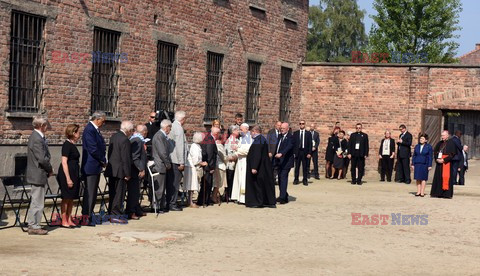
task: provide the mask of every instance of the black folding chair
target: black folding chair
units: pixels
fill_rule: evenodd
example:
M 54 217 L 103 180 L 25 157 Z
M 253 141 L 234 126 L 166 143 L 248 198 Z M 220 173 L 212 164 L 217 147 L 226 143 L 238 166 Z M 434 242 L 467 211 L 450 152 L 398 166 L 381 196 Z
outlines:
M 52 200 L 53 204 L 51 214 L 49 220 L 47 217 L 44 210 L 43 214 L 45 219 L 48 226 L 52 226 L 52 222 L 54 213 L 56 210 L 56 214 L 60 214 L 60 210 L 59 210 L 57 202 L 58 202 L 58 199 L 61 199 L 60 187 L 58 187 L 57 192 L 53 193 L 48 181 L 47 182 L 45 194 L 45 202 L 48 200 Z
M 17 226 L 17 223 L 21 227 L 22 231 L 26 232 L 27 231 L 21 221 L 20 212 L 22 205 L 26 204 L 30 205 L 31 197 L 27 191 L 30 191 L 30 187 L 25 185 L 25 180 L 24 176 L 2 176 L 0 178 L 4 187 L 5 193 L 2 203 L 2 207 L 0 213 L 0 218 L 4 212 L 4 208 L 6 204 L 10 204 L 14 212 L 15 216 L 15 221 L 13 225 L 2 227 L 1 229 L 9 228 Z M 26 218 L 28 213 L 28 210 L 25 216 L 24 223 L 26 222 Z

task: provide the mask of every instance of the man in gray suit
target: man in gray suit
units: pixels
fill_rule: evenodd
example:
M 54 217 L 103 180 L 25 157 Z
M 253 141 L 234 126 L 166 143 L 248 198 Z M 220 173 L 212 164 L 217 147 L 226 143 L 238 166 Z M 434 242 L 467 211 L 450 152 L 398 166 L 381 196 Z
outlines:
M 172 124 L 170 120 L 163 120 L 160 125 L 161 125 L 161 129 L 154 136 L 152 142 L 152 154 L 154 161 L 155 165 L 154 167 L 155 171 L 159 173 L 155 178 L 154 183 L 155 181 L 154 189 L 157 207 L 161 210 L 160 213 L 167 209 L 164 208 L 165 202 L 165 185 L 168 177 L 171 180 L 173 172 L 172 169 L 172 164 L 170 154 L 173 150 L 173 146 L 168 137 L 172 127 Z
M 48 231 L 41 228 L 40 223 L 42 218 L 44 207 L 45 187 L 48 181 L 48 177 L 53 176 L 53 169 L 50 161 L 51 157 L 45 137 L 48 126 L 48 121 L 42 117 L 34 117 L 32 125 L 33 124 L 34 129 L 29 138 L 28 145 L 26 179 L 27 183 L 32 185 L 31 190 L 31 203 L 29 211 L 28 224 L 28 235 L 46 235 Z
M 176 202 L 181 180 L 183 176 L 184 167 L 186 159 L 187 153 L 187 144 L 183 127 L 182 127 L 186 120 L 186 113 L 183 111 L 177 111 L 175 114 L 175 121 L 173 122 L 171 131 L 169 137 L 172 142 L 174 146 L 173 150 L 170 154 L 171 159 L 172 163 L 173 174 L 174 178 L 167 178 L 166 194 L 167 194 L 166 198 L 167 208 L 171 211 L 182 211 L 182 207 L 177 206 Z

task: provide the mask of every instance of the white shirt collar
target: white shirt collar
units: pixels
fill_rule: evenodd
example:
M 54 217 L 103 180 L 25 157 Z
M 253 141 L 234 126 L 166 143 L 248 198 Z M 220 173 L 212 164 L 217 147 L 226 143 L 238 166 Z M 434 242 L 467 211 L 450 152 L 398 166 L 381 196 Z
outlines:
M 38 134 L 39 132 L 39 134 L 43 139 L 45 137 L 43 133 L 39 130 L 38 129 L 34 129 L 34 132 L 35 130 Z
M 94 121 L 90 121 L 90 123 L 94 126 L 96 130 L 98 130 L 98 126 L 94 123 L 92 122 Z

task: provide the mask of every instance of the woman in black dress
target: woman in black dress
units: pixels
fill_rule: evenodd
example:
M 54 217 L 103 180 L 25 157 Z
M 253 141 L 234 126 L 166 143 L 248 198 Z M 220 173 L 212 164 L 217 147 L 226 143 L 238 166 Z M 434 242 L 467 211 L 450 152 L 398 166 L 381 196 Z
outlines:
M 60 166 L 58 171 L 57 178 L 61 191 L 62 202 L 61 203 L 61 211 L 62 227 L 71 228 L 77 225 L 72 220 L 71 216 L 73 205 L 73 200 L 79 198 L 80 177 L 79 176 L 79 165 L 80 153 L 74 144 L 79 140 L 80 136 L 79 125 L 75 124 L 71 124 L 66 127 L 65 134 L 67 138 L 62 147 L 62 157 Z
M 338 174 L 337 179 L 339 180 L 343 178 L 344 160 L 345 153 L 347 149 L 348 144 L 346 140 L 344 138 L 345 132 L 341 129 L 338 134 L 338 138 L 335 144 L 335 153 L 333 165 L 333 172 L 330 179 L 334 178 L 337 171 L 338 169 Z
M 337 135 L 340 130 L 340 128 L 339 127 L 335 127 L 331 135 L 328 139 L 326 150 L 325 159 L 326 160 L 325 167 L 325 178 L 327 179 L 333 177 L 332 170 L 336 148 L 336 144 L 338 144 L 338 140 Z

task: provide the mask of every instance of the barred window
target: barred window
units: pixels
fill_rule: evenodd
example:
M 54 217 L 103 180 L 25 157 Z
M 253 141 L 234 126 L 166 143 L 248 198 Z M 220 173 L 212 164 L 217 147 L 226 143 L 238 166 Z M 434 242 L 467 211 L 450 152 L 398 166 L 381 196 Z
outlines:
M 280 97 L 280 105 L 279 120 L 283 122 L 288 122 L 291 111 L 290 109 L 291 93 L 291 81 L 292 69 L 284 67 L 281 67 L 281 74 Z
M 206 94 L 206 109 L 204 117 L 205 122 L 209 123 L 216 119 L 221 119 L 222 94 L 223 90 L 222 88 L 223 66 L 223 55 L 215 53 L 209 52 L 207 54 L 207 71 Z
M 46 18 L 13 10 L 11 20 L 10 64 L 9 87 L 9 99 L 8 110 L 14 112 L 38 112 L 42 96 L 42 85 L 44 70 L 44 64 L 45 42 L 43 35 Z
M 159 41 L 157 47 L 157 68 L 156 89 L 155 110 L 165 110 L 170 112 L 174 112 L 175 108 L 175 92 L 176 84 L 177 52 L 178 46 L 174 44 Z
M 259 106 L 260 86 L 260 73 L 261 63 L 256 62 L 252 61 L 248 61 L 247 83 L 246 106 L 245 119 L 246 123 L 253 124 L 257 123 L 258 117 Z
M 116 117 L 118 114 L 117 104 L 118 100 L 118 84 L 119 76 L 117 73 L 119 59 L 109 57 L 120 55 L 119 54 L 119 42 L 121 33 L 114 31 L 104 29 L 95 27 L 94 32 L 93 44 L 92 77 L 92 89 L 91 112 L 98 111 L 104 111 L 108 117 Z

